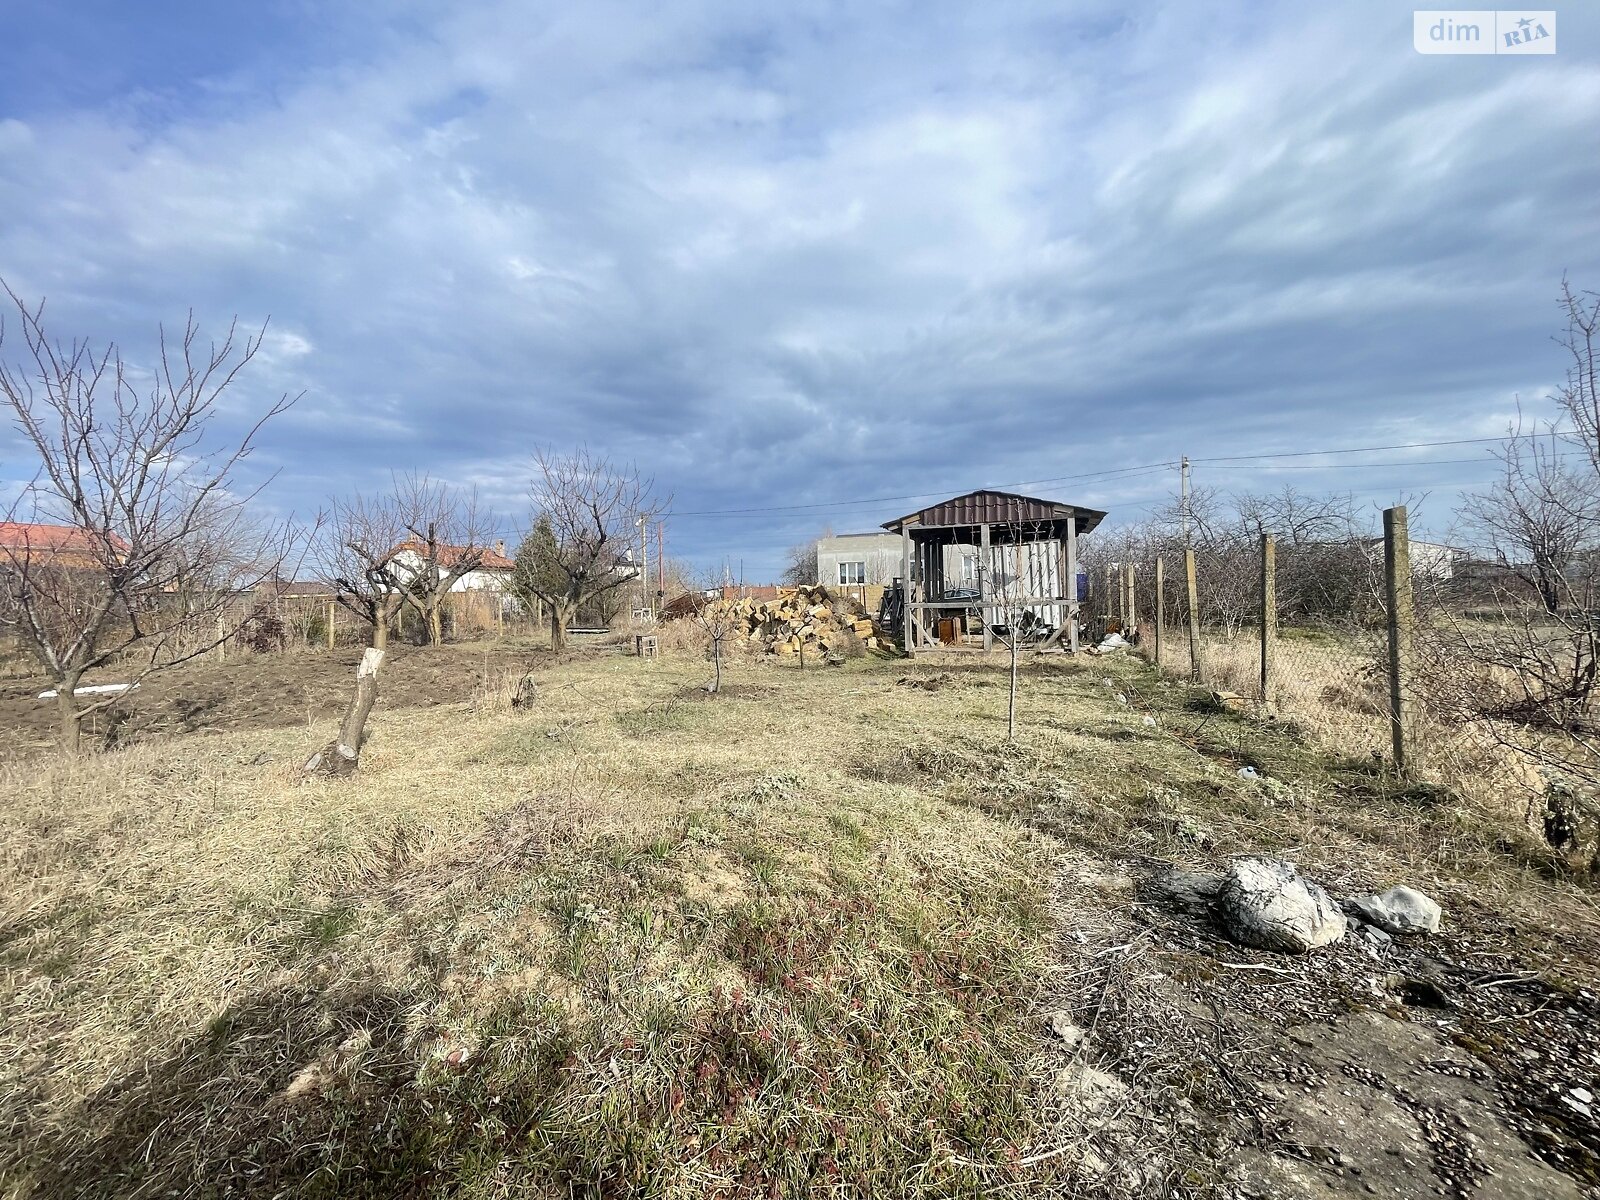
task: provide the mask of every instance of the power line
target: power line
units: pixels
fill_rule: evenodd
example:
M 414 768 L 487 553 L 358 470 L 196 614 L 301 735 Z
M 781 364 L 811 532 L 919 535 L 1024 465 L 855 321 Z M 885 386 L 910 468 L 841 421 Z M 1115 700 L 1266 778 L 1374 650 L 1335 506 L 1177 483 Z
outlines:
M 1191 457 L 1190 463 L 1226 463 L 1351 454 L 1478 444 L 1504 444 L 1530 435 L 1505 436 L 1427 441 L 1374 446 L 1260 453 L 1247 455 Z M 665 516 L 688 517 L 760 515 L 845 508 L 944 497 L 947 491 L 832 501 L 798 505 L 765 505 L 723 510 L 692 510 L 669 512 Z M 1177 468 L 1177 459 L 1067 476 L 1037 479 L 993 486 L 995 491 L 1048 484 L 1131 478 L 1150 471 Z M 1415 461 L 1410 463 L 1370 464 L 1374 466 L 1393 465 L 1437 465 L 1429 462 Z M 1473 463 L 1478 460 L 1443 460 Z M 1327 469 L 1336 469 L 1339 464 L 1330 464 Z
M 1544 433 L 1412 442 L 1383 445 L 1189 458 L 1191 464 L 1219 464 L 1275 461 L 1283 459 L 1371 453 L 1468 445 L 1506 444 L 1530 437 L 1561 436 L 1563 431 Z M 842 516 L 853 510 L 885 504 L 943 498 L 950 493 L 942 491 L 839 500 L 793 505 L 764 505 L 716 510 L 670 510 L 660 515 L 675 518 L 732 517 L 761 517 L 805 512 Z M 991 486 L 993 490 L 1006 490 L 1050 484 L 1081 482 L 1128 482 L 1179 467 L 1177 459 L 1072 475 L 1037 479 Z M 1437 460 L 1402 460 L 1372 463 L 1283 464 L 1273 469 L 1325 470 L 1372 470 L 1396 467 L 1415 467 L 1483 463 L 1483 458 Z M 521 534 L 527 531 L 512 527 L 506 533 Z M 1556 457 L 1582 457 L 1577 454 Z
M 912 501 L 947 496 L 946 491 L 870 498 L 840 500 L 798 505 L 766 505 L 735 509 L 709 510 L 669 511 L 662 515 L 680 517 L 732 516 L 786 512 L 812 511 L 827 508 L 866 506 L 903 501 Z M 1177 464 L 1173 462 L 1161 462 L 1075 475 L 1032 480 L 991 486 L 991 490 L 1004 490 L 1050 483 L 1077 482 L 1119 476 L 1129 473 L 1169 468 Z
M 1200 457 L 1191 457 L 1191 463 L 1250 461 L 1269 459 L 1341 454 L 1349 454 L 1474 444 L 1503 443 L 1517 440 L 1524 435 L 1459 439 L 1352 448 L 1267 453 L 1247 455 Z

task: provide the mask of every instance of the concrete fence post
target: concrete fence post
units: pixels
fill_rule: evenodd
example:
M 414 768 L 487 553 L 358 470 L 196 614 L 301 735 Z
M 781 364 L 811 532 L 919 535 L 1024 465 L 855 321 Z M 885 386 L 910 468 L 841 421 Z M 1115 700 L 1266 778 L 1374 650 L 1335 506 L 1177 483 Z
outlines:
M 1396 771 L 1402 777 L 1412 776 L 1416 765 L 1417 751 L 1414 727 L 1414 703 L 1412 687 L 1415 618 L 1409 548 L 1407 509 L 1404 505 L 1384 510 L 1384 542 L 1388 645 L 1389 710 L 1393 759 Z
M 1275 588 L 1275 541 L 1270 535 L 1263 533 L 1260 539 L 1261 569 L 1260 598 L 1260 665 L 1259 680 L 1260 698 L 1263 704 L 1269 702 L 1272 659 L 1276 643 L 1277 623 Z
M 1200 682 L 1203 678 L 1201 655 L 1200 619 L 1198 609 L 1197 573 L 1195 555 L 1192 548 L 1186 548 L 1184 554 L 1191 667 L 1191 681 Z

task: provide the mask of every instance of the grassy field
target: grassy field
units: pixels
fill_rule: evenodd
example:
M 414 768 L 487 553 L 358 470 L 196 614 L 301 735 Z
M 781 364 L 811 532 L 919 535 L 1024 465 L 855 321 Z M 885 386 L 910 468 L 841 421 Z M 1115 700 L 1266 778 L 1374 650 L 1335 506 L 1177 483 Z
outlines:
M 1227 1123 L 1153 1145 L 1137 1189 L 1116 1192 L 1061 1101 L 1042 1014 L 1060 1006 L 1106 1031 L 1096 1062 L 1168 1101 L 1210 1105 L 1219 1076 L 1178 1055 L 1136 1049 L 1165 1043 L 1153 1008 L 1140 1026 L 1134 953 L 1176 954 L 1165 975 L 1219 953 L 1161 946 L 1137 925 L 1136 881 L 1143 863 L 1289 851 L 1332 887 L 1369 888 L 1402 877 L 1440 897 L 1465 938 L 1479 917 L 1497 932 L 1472 944 L 1579 987 L 1596 980 L 1592 896 L 1555 874 L 1527 839 L 1470 808 L 1419 802 L 1358 765 L 1333 763 L 1287 734 L 1250 748 L 1270 786 L 1243 780 L 1233 724 L 1134 660 L 1028 663 L 1020 743 L 1007 744 L 1001 666 L 937 667 L 871 658 L 831 670 L 734 663 L 725 695 L 704 695 L 705 663 L 594 654 L 546 666 L 533 707 L 512 711 L 504 668 L 488 670 L 468 701 L 376 712 L 358 778 L 301 783 L 298 762 L 333 732 L 326 715 L 285 727 L 182 736 L 75 762 L 46 756 L 0 766 L 0 1184 L 10 1196 L 1015 1196 L 1136 1194 L 1159 1173 L 1173 1195 L 1221 1195 L 1221 1172 L 1196 1168 L 1194 1153 L 1216 1154 Z

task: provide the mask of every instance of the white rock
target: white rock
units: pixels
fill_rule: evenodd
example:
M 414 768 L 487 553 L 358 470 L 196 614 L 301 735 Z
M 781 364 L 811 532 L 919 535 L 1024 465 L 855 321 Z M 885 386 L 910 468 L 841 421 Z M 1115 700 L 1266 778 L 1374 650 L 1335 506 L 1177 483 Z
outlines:
M 1393 935 L 1438 933 L 1442 913 L 1439 905 L 1420 891 L 1401 885 L 1394 887 L 1381 894 L 1353 898 L 1348 905 L 1360 919 Z
M 1085 1038 L 1085 1031 L 1070 1019 L 1067 1013 L 1059 1011 L 1051 1014 L 1048 1020 L 1049 1031 L 1063 1043 L 1064 1048 L 1070 1051 L 1077 1048 Z
M 1055 1079 L 1056 1090 L 1069 1110 L 1076 1110 L 1076 1115 L 1087 1117 L 1101 1117 L 1107 1115 L 1124 1101 L 1130 1089 L 1117 1077 L 1092 1067 L 1085 1063 L 1077 1062 L 1057 1073 Z
M 1231 864 L 1217 898 L 1217 914 L 1230 936 L 1242 943 L 1278 952 L 1301 953 L 1339 940 L 1346 934 L 1347 924 L 1344 914 L 1321 886 L 1301 878 L 1293 864 L 1280 860 L 1242 857 Z

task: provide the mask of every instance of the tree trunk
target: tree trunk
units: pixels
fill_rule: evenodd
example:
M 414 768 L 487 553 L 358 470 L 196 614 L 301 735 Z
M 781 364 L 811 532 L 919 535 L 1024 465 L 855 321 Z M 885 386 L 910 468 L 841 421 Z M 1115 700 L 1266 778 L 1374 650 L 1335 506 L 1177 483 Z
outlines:
M 1016 741 L 1016 708 L 1018 685 L 1019 638 L 1017 630 L 1014 626 L 1010 632 L 1010 670 L 1008 716 L 1008 740 Z
M 562 602 L 555 602 L 550 605 L 551 646 L 554 651 L 563 651 L 566 646 L 566 630 L 576 606 Z
M 385 654 L 383 649 L 367 648 L 357 669 L 356 692 L 347 711 L 338 737 L 307 760 L 303 768 L 306 773 L 337 777 L 352 775 L 358 766 L 360 752 L 364 739 L 364 726 L 377 698 L 377 675 Z
M 444 639 L 442 625 L 442 598 L 438 598 L 438 600 L 428 611 L 427 629 L 430 644 L 435 646 L 442 645 Z
M 81 718 L 75 693 L 78 680 L 74 678 L 68 681 L 60 682 L 57 687 L 58 739 L 59 748 L 67 754 L 76 756 L 81 750 Z
M 710 691 L 714 694 L 720 693 L 722 673 L 721 650 L 721 638 L 714 638 L 712 643 L 714 666 L 714 681 Z

